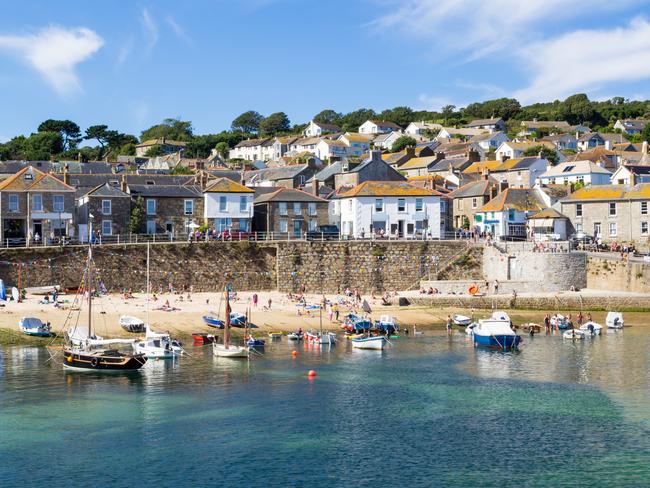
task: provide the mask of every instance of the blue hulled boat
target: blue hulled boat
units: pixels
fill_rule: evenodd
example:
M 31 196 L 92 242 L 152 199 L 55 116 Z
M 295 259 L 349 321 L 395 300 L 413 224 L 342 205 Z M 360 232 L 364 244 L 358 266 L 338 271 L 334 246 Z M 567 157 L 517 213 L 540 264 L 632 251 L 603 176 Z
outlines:
M 518 347 L 521 341 L 521 337 L 514 332 L 511 327 L 509 321 L 496 320 L 492 319 L 479 320 L 478 324 L 472 329 L 473 340 L 475 345 L 505 350 L 514 349 Z
M 207 326 L 221 329 L 225 326 L 224 325 L 223 321 L 217 318 L 218 317 L 208 316 L 203 316 L 203 320 Z

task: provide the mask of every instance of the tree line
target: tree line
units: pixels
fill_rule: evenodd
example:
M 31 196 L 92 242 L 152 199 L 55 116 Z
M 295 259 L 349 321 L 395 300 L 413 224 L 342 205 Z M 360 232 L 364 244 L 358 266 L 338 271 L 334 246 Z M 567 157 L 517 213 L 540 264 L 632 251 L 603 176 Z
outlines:
M 169 118 L 141 132 L 139 137 L 110 128 L 105 124 L 93 125 L 82 131 L 79 125 L 70 120 L 45 120 L 30 136 L 19 135 L 4 144 L 0 144 L 0 160 L 21 160 L 77 159 L 80 154 L 83 160 L 115 159 L 119 155 L 135 155 L 135 145 L 142 141 L 162 138 L 186 142 L 185 157 L 206 158 L 214 148 L 225 158 L 229 150 L 242 140 L 255 137 L 269 137 L 300 134 L 306 127 L 306 123 L 293 124 L 285 112 L 276 112 L 265 116 L 254 110 L 247 110 L 232 120 L 230 129 L 212 134 L 195 134 L 191 121 L 184 121 L 179 118 Z M 312 119 L 318 122 L 337 125 L 344 131 L 356 131 L 363 122 L 370 119 L 389 121 L 397 124 L 404 128 L 411 122 L 427 121 L 449 126 L 460 126 L 474 119 L 499 117 L 504 119 L 514 135 L 521 120 L 539 120 L 566 121 L 572 124 L 584 124 L 595 130 L 614 131 L 613 126 L 617 119 L 628 118 L 650 118 L 650 101 L 638 101 L 617 97 L 604 101 L 591 101 L 586 94 L 575 94 L 563 100 L 522 106 L 515 98 L 501 98 L 469 104 L 465 107 L 445 106 L 438 111 L 416 110 L 406 106 L 399 106 L 378 112 L 370 108 L 362 108 L 346 113 L 341 113 L 329 108 L 316 113 Z M 650 126 L 644 134 L 636 139 L 650 140 Z M 147 155 L 152 156 L 159 154 L 159 149 L 154 146 Z

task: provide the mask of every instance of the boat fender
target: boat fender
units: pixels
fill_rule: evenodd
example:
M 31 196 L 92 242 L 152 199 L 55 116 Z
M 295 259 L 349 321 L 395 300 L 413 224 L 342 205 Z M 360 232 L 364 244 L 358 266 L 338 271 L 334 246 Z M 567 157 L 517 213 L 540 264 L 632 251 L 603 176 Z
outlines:
M 97 358 L 92 358 L 91 361 L 91 366 L 95 368 L 98 366 L 98 362 Z
M 73 359 L 72 355 L 71 355 L 66 358 L 66 359 L 68 363 L 72 363 Z
M 474 295 L 478 293 L 479 290 L 477 285 L 475 283 L 471 285 L 468 290 L 470 295 Z

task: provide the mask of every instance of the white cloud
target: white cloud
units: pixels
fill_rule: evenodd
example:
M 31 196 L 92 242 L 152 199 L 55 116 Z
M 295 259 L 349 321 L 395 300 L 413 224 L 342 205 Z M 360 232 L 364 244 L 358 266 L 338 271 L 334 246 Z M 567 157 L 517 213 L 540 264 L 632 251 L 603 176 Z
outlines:
M 423 93 L 418 96 L 419 107 L 416 109 L 421 110 L 440 111 L 442 107 L 448 105 L 461 106 L 446 97 L 442 96 L 433 96 Z
M 171 28 L 175 35 L 181 40 L 190 46 L 192 44 L 191 40 L 185 31 L 185 30 L 176 20 L 170 13 L 165 18 L 166 21 Z
M 539 42 L 519 51 L 521 59 L 533 74 L 530 85 L 516 92 L 514 96 L 524 102 L 557 99 L 581 91 L 592 90 L 612 82 L 631 82 L 650 78 L 650 22 L 639 18 L 632 21 L 628 26 L 605 30 L 582 30 L 569 33 L 556 38 Z
M 154 48 L 157 43 L 159 39 L 159 32 L 158 27 L 152 16 L 147 8 L 143 8 L 141 12 L 140 21 L 144 31 L 145 36 L 147 39 L 147 50 L 150 51 Z
M 80 82 L 75 72 L 76 65 L 86 60 L 102 47 L 104 40 L 90 29 L 84 28 L 67 29 L 62 27 L 50 26 L 33 35 L 17 36 L 0 35 L 0 49 L 6 50 L 18 56 L 43 75 L 44 77 L 54 88 L 59 94 L 68 94 L 81 88 Z

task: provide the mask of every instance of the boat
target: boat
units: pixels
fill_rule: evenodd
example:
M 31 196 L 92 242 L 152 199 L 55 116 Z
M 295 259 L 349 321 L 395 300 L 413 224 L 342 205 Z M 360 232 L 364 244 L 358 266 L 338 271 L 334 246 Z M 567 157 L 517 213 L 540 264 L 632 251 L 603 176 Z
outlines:
M 50 286 L 46 286 L 26 287 L 25 290 L 26 293 L 32 295 L 48 295 L 54 292 L 59 292 L 61 288 L 60 285 L 52 285 Z
M 119 322 L 120 325 L 125 331 L 135 333 L 140 333 L 145 332 L 145 322 L 138 318 L 131 316 L 125 315 L 120 317 Z
M 400 330 L 396 320 L 394 316 L 388 315 L 381 315 L 379 320 L 375 320 L 375 328 L 378 332 L 389 335 L 391 335 L 395 332 Z
M 370 319 L 350 313 L 351 314 L 346 315 L 344 322 L 341 327 L 348 333 L 358 333 L 367 332 L 374 326 Z
M 474 327 L 475 327 L 479 324 L 477 322 L 473 322 L 466 327 L 465 331 L 468 336 L 472 336 Z
M 382 350 L 388 342 L 385 336 L 381 335 L 379 336 L 367 336 L 363 337 L 355 338 L 351 340 L 353 348 L 366 349 L 378 350 Z
M 623 313 L 610 311 L 607 315 L 606 320 L 605 320 L 607 328 L 614 329 L 622 329 L 624 326 L 624 322 Z
M 182 355 L 183 351 L 182 345 L 179 341 L 172 339 L 168 333 L 159 333 L 152 331 L 147 324 L 145 338 L 135 343 L 135 350 L 146 355 L 149 359 L 171 359 Z
M 511 324 L 512 322 L 509 316 L 506 312 L 502 311 L 494 311 L 491 316 L 492 321 L 493 320 L 507 322 Z
M 65 342 L 62 349 L 63 355 L 63 365 L 65 369 L 78 371 L 125 372 L 140 370 L 146 363 L 148 358 L 143 354 L 136 352 L 134 348 L 135 339 L 120 339 L 112 338 L 104 339 L 95 335 L 92 326 L 92 300 L 93 290 L 100 289 L 95 282 L 94 263 L 92 256 L 92 243 L 89 242 L 86 268 L 83 273 L 83 280 L 80 292 L 75 299 L 79 298 L 79 307 L 71 307 L 66 323 L 71 325 L 65 330 Z M 88 311 L 87 322 L 85 326 L 80 324 L 81 306 L 86 297 Z M 127 346 L 127 351 L 122 351 L 117 347 L 121 345 Z M 77 317 L 73 319 L 72 314 L 76 311 Z
M 562 335 L 564 339 L 579 340 L 581 340 L 585 338 L 585 334 L 582 330 L 576 329 L 572 329 L 564 331 L 563 335 Z
M 203 316 L 202 318 L 205 323 L 207 326 L 216 328 L 223 329 L 224 325 L 224 322 L 218 318 L 213 316 Z
M 215 336 L 212 334 L 205 333 L 201 332 L 196 332 L 192 334 L 192 335 L 195 345 L 205 344 L 209 344 L 215 341 Z
M 248 347 L 263 347 L 265 346 L 265 342 L 263 339 L 259 339 L 255 338 L 250 335 L 249 334 L 246 338 L 245 342 Z
M 295 332 L 287 334 L 287 339 L 291 341 L 298 341 L 303 340 L 303 333 L 301 332 Z
M 468 326 L 472 323 L 472 319 L 469 317 L 459 314 L 455 314 L 452 316 L 452 320 L 455 325 L 464 326 Z
M 226 319 L 224 323 L 224 340 L 222 344 L 215 342 L 212 343 L 213 351 L 213 355 L 217 357 L 230 358 L 249 358 L 249 354 L 250 350 L 248 346 L 238 346 L 230 344 L 230 324 L 231 312 L 229 298 L 229 291 L 227 286 L 225 292 L 226 302 L 225 315 Z
M 580 327 L 580 330 L 584 332 L 587 336 L 592 336 L 601 335 L 602 325 L 599 324 L 592 321 L 588 321 Z
M 336 334 L 329 332 L 317 332 L 307 331 L 304 336 L 306 341 L 313 344 L 334 344 L 336 341 Z
M 521 337 L 514 332 L 511 327 L 509 321 L 490 319 L 479 320 L 477 325 L 473 328 L 472 335 L 475 345 L 501 349 L 502 350 L 508 350 L 517 348 L 521 341 Z
M 27 335 L 32 336 L 43 337 L 47 337 L 51 335 L 51 328 L 49 323 L 43 323 L 39 318 L 33 317 L 22 317 L 19 322 L 19 327 L 22 332 Z
M 280 332 L 269 332 L 268 335 L 271 339 L 281 339 L 281 338 L 283 334 Z

